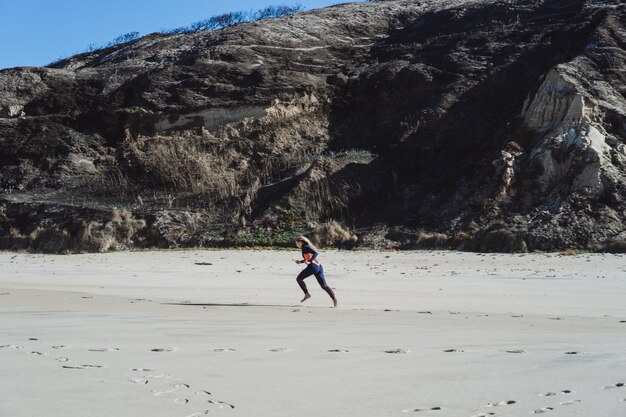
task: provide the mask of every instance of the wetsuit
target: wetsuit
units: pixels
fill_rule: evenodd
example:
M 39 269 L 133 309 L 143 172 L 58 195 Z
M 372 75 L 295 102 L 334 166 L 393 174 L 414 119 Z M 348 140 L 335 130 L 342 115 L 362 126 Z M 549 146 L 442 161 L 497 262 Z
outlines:
M 309 263 L 305 269 L 301 271 L 296 280 L 305 294 L 308 293 L 304 279 L 314 274 L 321 288 L 325 290 L 334 301 L 335 297 L 333 290 L 327 285 L 325 280 L 323 266 L 317 261 L 318 253 L 308 245 L 305 245 L 301 247 L 303 259 Z

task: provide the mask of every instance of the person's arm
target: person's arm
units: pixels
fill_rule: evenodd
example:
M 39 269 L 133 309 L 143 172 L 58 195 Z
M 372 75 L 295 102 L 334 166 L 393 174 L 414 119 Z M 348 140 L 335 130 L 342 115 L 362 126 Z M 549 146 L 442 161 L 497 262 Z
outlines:
M 311 248 L 309 248 L 310 250 L 309 254 L 310 252 L 312 255 L 312 256 L 309 260 L 308 258 L 308 263 L 312 263 L 313 262 L 317 259 L 318 255 L 318 252 L 315 250 Z
M 305 257 L 304 254 L 304 249 L 301 250 L 301 256 L 304 258 L 300 260 L 295 260 L 296 264 L 301 264 L 306 263 Z

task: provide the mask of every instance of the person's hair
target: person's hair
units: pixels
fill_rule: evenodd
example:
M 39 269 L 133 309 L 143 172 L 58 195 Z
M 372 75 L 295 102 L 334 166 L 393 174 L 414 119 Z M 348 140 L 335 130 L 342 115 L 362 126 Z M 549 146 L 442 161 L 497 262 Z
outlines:
M 307 237 L 303 236 L 299 236 L 297 239 L 296 237 L 296 241 L 302 242 L 311 247 L 312 249 L 317 250 L 317 249 Z

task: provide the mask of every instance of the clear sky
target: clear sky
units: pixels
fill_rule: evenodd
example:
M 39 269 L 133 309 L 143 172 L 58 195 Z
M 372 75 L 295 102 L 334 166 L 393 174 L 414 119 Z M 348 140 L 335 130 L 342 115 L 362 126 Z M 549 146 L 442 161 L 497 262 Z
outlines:
M 136 31 L 142 36 L 154 32 L 184 26 L 225 12 L 255 10 L 271 5 L 290 5 L 300 4 L 308 10 L 353 0 L 217 0 L 63 0 L 0 0 L 0 69 L 19 66 L 43 66 L 62 58 L 86 51 L 90 44 L 103 45 L 120 35 Z

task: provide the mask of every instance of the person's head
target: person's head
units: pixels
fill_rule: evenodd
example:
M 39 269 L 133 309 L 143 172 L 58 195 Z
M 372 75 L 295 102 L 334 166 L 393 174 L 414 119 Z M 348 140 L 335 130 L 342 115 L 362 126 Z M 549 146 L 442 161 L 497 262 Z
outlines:
M 309 239 L 304 236 L 298 236 L 300 237 L 296 238 L 296 245 L 298 248 L 302 248 L 304 245 L 308 245 L 309 246 L 313 249 L 317 249 L 315 247 Z

